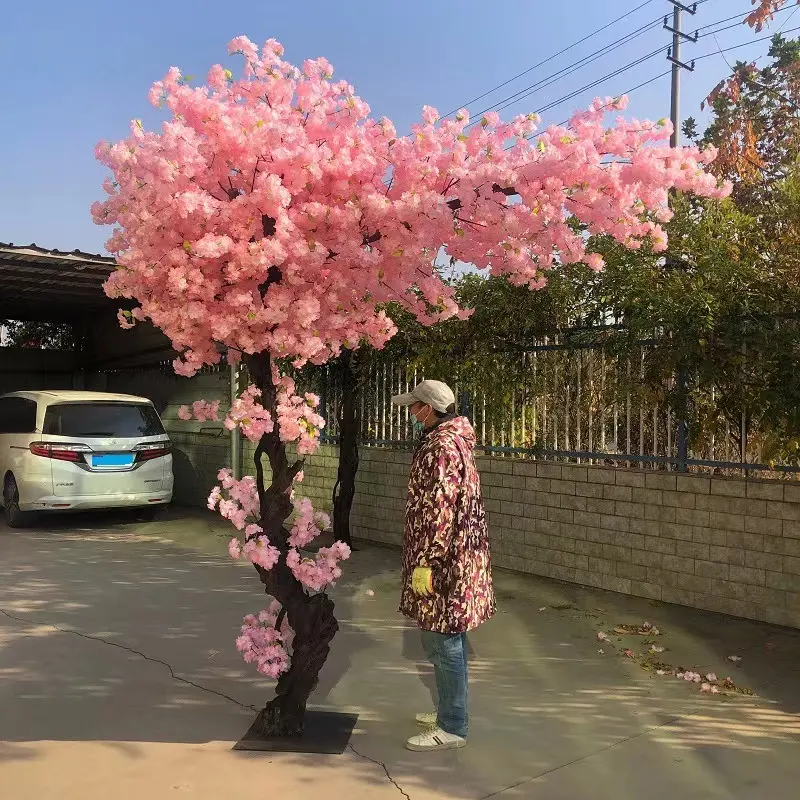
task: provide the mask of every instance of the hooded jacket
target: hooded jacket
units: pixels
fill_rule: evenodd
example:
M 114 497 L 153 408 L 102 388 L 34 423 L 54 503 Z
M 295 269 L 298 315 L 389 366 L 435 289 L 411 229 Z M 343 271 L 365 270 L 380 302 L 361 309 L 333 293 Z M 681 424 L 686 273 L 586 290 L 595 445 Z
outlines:
M 495 613 L 496 607 L 491 575 L 491 563 L 487 524 L 479 476 L 473 454 L 476 438 L 469 421 L 462 416 L 443 420 L 426 435 L 414 456 L 410 474 L 404 534 L 402 588 L 400 612 L 416 620 L 422 629 L 447 634 L 462 633 L 473 629 Z M 425 565 L 432 567 L 434 592 L 431 597 L 418 597 L 410 590 L 414 568 Z

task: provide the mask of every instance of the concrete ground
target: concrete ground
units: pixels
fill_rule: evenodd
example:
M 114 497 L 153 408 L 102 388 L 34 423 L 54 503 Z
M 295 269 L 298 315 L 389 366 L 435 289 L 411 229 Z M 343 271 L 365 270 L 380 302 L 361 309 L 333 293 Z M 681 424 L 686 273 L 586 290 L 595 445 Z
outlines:
M 253 571 L 226 558 L 227 529 L 212 516 L 172 513 L 162 522 L 142 524 L 122 515 L 60 518 L 28 531 L 0 530 L 0 796 L 5 800 L 172 798 L 310 798 L 318 794 L 351 800 L 478 798 L 570 800 L 645 797 L 651 800 L 795 798 L 800 775 L 800 633 L 498 571 L 496 575 L 500 613 L 471 637 L 471 740 L 466 750 L 416 755 L 403 749 L 404 739 L 415 732 L 413 713 L 431 709 L 431 679 L 414 630 L 396 612 L 399 553 L 366 545 L 355 552 L 334 595 L 342 627 L 312 702 L 319 708 L 356 711 L 360 716 L 351 749 L 341 756 L 231 752 L 232 745 L 244 733 L 271 690 L 240 657 L 232 644 L 244 614 L 264 607 Z M 728 677 L 758 696 L 702 694 L 695 684 L 645 671 L 624 649 L 647 650 L 640 637 L 615 635 L 614 626 L 646 620 L 662 629 L 663 662 Z M 596 639 L 600 630 L 612 632 L 608 644 Z

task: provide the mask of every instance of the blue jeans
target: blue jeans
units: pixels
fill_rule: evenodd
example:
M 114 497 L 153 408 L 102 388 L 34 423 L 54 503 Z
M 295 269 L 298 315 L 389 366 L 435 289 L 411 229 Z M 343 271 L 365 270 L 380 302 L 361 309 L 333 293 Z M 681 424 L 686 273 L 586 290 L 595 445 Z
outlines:
M 466 738 L 468 730 L 468 675 L 466 645 L 466 633 L 448 634 L 421 630 L 422 644 L 427 657 L 433 665 L 438 695 L 438 713 L 437 724 L 445 732 Z

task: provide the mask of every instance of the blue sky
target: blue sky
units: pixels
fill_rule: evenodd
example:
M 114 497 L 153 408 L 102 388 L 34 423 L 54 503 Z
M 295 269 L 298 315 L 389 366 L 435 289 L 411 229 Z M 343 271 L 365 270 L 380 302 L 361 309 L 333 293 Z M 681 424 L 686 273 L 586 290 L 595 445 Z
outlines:
M 213 63 L 238 66 L 226 53 L 227 40 L 242 33 L 258 43 L 273 36 L 284 44 L 288 60 L 299 64 L 307 57 L 325 56 L 334 64 L 337 76 L 349 80 L 377 114 L 391 117 L 400 131 L 408 129 L 425 103 L 447 113 L 646 1 L 640 0 L 565 0 L 558 2 L 519 0 L 491 3 L 486 0 L 407 0 L 402 3 L 359 0 L 284 2 L 241 0 L 234 2 L 143 0 L 128 4 L 82 0 L 31 0 L 6 6 L 0 36 L 0 69 L 5 77 L 0 146 L 0 241 L 102 253 L 110 229 L 93 226 L 87 208 L 100 195 L 104 171 L 94 160 L 93 148 L 98 140 L 125 137 L 131 118 L 142 118 L 150 128 L 160 119 L 147 102 L 148 87 L 173 65 L 202 78 Z M 536 110 L 668 43 L 669 34 L 658 26 L 606 56 L 503 110 L 503 116 Z M 469 107 L 472 114 L 560 70 L 668 12 L 668 0 L 650 0 L 638 12 L 565 54 Z M 545 122 L 559 122 L 597 95 L 616 95 L 668 69 L 668 63 L 659 55 L 542 115 Z M 683 75 L 683 116 L 698 115 L 701 100 L 729 70 L 720 54 L 699 61 L 695 73 Z M 656 119 L 669 114 L 669 78 L 664 78 L 632 94 L 630 113 Z M 750 0 L 707 0 L 685 24 L 688 30 L 747 12 Z M 717 36 L 721 48 L 751 42 L 726 57 L 748 61 L 764 54 L 767 46 L 749 28 L 740 25 Z M 685 60 L 718 50 L 713 35 L 683 49 Z M 791 10 L 779 16 L 771 29 L 800 27 L 800 13 L 790 21 Z

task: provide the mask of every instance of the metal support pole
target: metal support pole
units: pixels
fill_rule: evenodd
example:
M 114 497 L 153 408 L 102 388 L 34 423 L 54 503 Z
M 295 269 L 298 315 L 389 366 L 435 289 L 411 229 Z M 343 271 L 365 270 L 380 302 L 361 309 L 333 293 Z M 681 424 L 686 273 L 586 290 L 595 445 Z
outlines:
M 691 42 L 697 42 L 697 32 L 693 37 L 682 32 L 682 15 L 684 11 L 693 15 L 696 13 L 697 6 L 688 7 L 674 0 L 668 0 L 673 6 L 673 23 L 671 28 L 667 23 L 666 17 L 663 26 L 673 34 L 672 45 L 668 53 L 668 59 L 672 65 L 671 106 L 670 116 L 673 127 L 670 143 L 671 147 L 678 147 L 680 143 L 680 79 L 682 69 L 694 71 L 694 61 L 690 65 L 681 62 L 681 43 L 685 39 Z M 676 435 L 677 455 L 677 471 L 687 472 L 688 446 L 688 424 L 686 419 L 688 408 L 687 373 L 685 367 L 680 366 L 677 375 L 678 393 L 680 404 Z
M 241 479 L 241 443 L 239 426 L 235 426 L 230 433 L 230 448 L 231 468 L 233 477 L 237 480 Z M 230 389 L 230 402 L 232 407 L 238 396 L 238 365 L 231 363 L 229 365 Z

